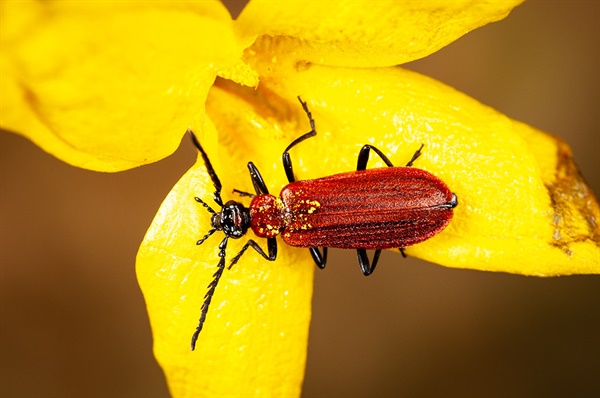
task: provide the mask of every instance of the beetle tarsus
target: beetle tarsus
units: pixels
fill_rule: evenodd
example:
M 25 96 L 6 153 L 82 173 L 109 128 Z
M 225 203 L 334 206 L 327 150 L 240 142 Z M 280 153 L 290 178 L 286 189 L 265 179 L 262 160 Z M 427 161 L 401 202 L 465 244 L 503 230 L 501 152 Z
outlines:
M 312 114 L 309 110 L 306 102 L 302 100 L 300 96 L 297 97 L 297 98 L 302 106 L 309 120 L 310 125 L 311 127 L 311 131 L 316 133 L 315 128 L 315 123 L 313 117 L 312 119 Z

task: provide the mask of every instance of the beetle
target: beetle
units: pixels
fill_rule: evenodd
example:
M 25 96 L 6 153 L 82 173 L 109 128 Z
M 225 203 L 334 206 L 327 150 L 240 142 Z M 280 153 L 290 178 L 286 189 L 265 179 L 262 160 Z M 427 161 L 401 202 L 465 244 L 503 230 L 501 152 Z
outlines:
M 327 260 L 327 247 L 356 249 L 360 269 L 366 277 L 374 272 L 382 249 L 399 249 L 404 257 L 404 248 L 424 241 L 441 232 L 450 222 L 458 200 L 442 180 L 426 171 L 412 167 L 413 163 L 421 154 L 423 143 L 404 167 L 395 167 L 384 153 L 372 145 L 364 145 L 359 152 L 356 171 L 337 174 L 317 179 L 296 181 L 289 151 L 301 142 L 316 135 L 315 123 L 306 103 L 298 96 L 312 130 L 294 140 L 282 153 L 283 167 L 289 183 L 282 190 L 279 197 L 271 195 L 259 171 L 251 161 L 247 165 L 256 194 L 235 190 L 239 195 L 253 198 L 248 208 L 234 199 L 224 203 L 221 196 L 222 185 L 206 153 L 191 130 L 192 141 L 199 151 L 215 189 L 213 201 L 222 209 L 217 212 L 200 198 L 194 197 L 211 215 L 211 229 L 195 244 L 200 245 L 216 231 L 222 231 L 225 236 L 219 245 L 219 262 L 202 304 L 199 322 L 191 341 L 192 352 L 204 324 L 213 295 L 225 268 L 226 249 L 229 239 L 240 239 L 251 229 L 257 237 L 267 238 L 267 253 L 252 239 L 248 240 L 237 255 L 232 258 L 227 269 L 231 269 L 250 246 L 266 260 L 273 261 L 277 258 L 277 234 L 290 246 L 308 248 L 316 265 L 323 270 Z M 370 151 L 374 151 L 388 167 L 367 169 Z M 368 259 L 367 250 L 375 250 L 372 262 Z

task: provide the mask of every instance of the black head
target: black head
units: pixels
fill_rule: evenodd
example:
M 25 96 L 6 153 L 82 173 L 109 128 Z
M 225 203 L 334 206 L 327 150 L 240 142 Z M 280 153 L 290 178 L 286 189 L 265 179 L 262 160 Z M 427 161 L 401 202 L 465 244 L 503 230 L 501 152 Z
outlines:
M 250 226 L 250 213 L 248 208 L 238 202 L 231 200 L 224 204 L 220 212 L 213 214 L 211 222 L 213 228 L 219 231 L 223 231 L 227 237 L 228 236 L 237 239 L 245 235 Z

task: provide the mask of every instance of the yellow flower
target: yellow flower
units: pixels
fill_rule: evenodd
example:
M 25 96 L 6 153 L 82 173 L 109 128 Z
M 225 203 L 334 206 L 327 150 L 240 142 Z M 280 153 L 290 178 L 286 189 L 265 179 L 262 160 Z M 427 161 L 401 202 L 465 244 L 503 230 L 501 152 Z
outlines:
M 253 160 L 273 193 L 286 183 L 279 159 L 286 144 L 310 128 L 295 97 L 300 94 L 309 104 L 320 135 L 293 149 L 297 176 L 305 179 L 354 169 L 359 148 L 366 142 L 381 148 L 398 165 L 405 163 L 421 142 L 425 144 L 424 154 L 415 165 L 441 177 L 460 198 L 453 222 L 442 234 L 407 250 L 407 254 L 448 266 L 533 275 L 560 275 L 599 272 L 598 203 L 576 171 L 568 146 L 555 138 L 508 118 L 438 82 L 393 66 L 425 56 L 475 28 L 504 17 L 518 2 L 253 2 L 234 23 L 219 2 L 91 2 L 2 2 L 2 77 L 1 126 L 26 136 L 52 154 L 74 165 L 100 171 L 118 171 L 156 161 L 174 152 L 188 126 L 199 136 L 224 184 L 223 197 L 227 200 L 232 189 L 253 190 L 243 163 Z M 307 251 L 279 245 L 278 262 L 270 263 L 250 251 L 222 278 L 195 352 L 189 352 L 189 339 L 198 319 L 200 303 L 217 265 L 217 236 L 198 247 L 193 243 L 209 230 L 209 215 L 193 199 L 196 195 L 210 202 L 213 189 L 201 160 L 183 177 L 168 196 L 148 232 L 138 255 L 138 277 L 147 301 L 155 340 L 155 354 L 166 374 L 173 395 L 222 395 L 298 396 L 304 370 L 314 266 Z M 228 258 L 238 252 L 245 239 L 229 243 Z

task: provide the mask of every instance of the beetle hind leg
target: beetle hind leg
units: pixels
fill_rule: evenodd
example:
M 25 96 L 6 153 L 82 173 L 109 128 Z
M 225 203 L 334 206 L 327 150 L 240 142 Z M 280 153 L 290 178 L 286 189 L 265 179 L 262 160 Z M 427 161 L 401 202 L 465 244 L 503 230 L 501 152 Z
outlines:
M 360 269 L 365 276 L 368 276 L 372 274 L 378 262 L 382 250 L 375 250 L 375 253 L 372 262 L 369 261 L 367 254 L 366 249 L 357 249 L 357 255 Z
M 326 265 L 327 257 L 327 247 L 323 247 L 323 253 L 320 252 L 318 248 L 309 248 L 312 257 L 315 263 L 320 269 L 324 269 Z

